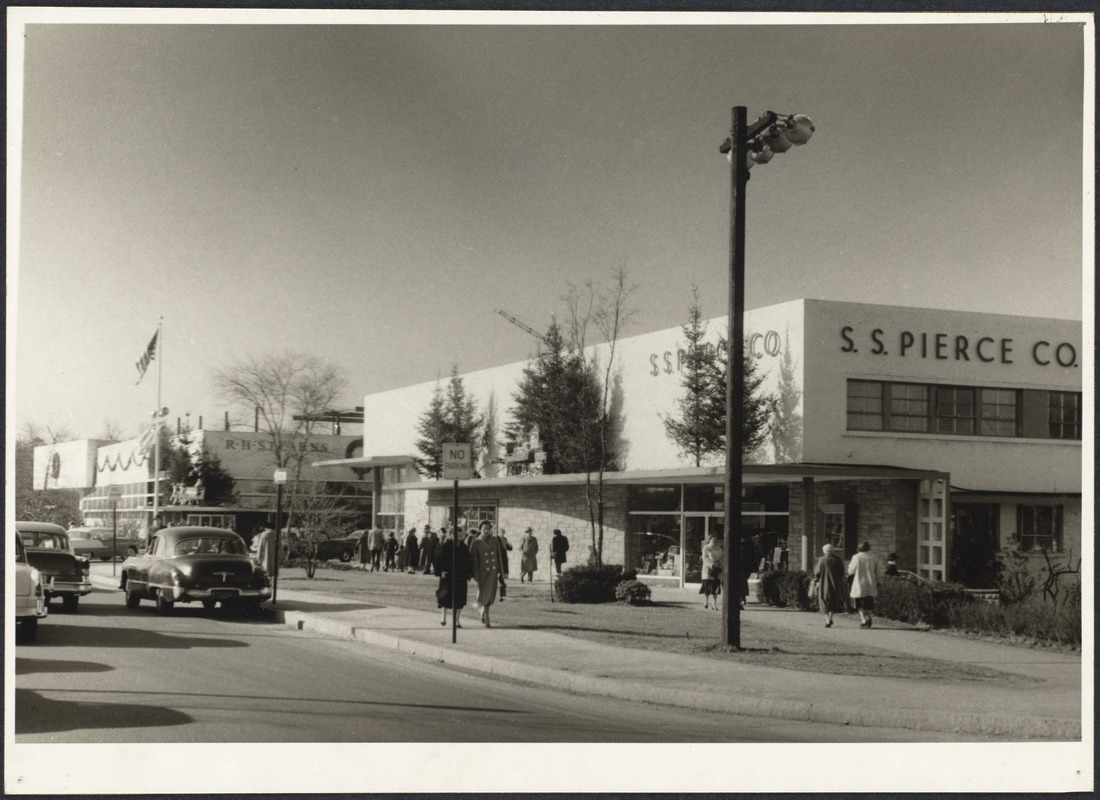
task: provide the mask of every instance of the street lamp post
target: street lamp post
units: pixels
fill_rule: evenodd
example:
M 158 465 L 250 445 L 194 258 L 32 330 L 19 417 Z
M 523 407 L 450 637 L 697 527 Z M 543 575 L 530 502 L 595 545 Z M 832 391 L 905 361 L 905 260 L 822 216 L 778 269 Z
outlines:
M 768 111 L 750 126 L 747 122 L 747 108 L 737 105 L 732 111 L 731 135 L 719 150 L 729 155 L 731 166 L 729 328 L 727 351 L 726 473 L 725 477 L 723 578 L 724 582 L 723 624 L 722 645 L 728 649 L 741 649 L 740 625 L 741 589 L 747 579 L 741 554 L 742 544 L 741 525 L 743 471 L 744 346 L 745 272 L 745 199 L 750 166 L 768 163 L 775 153 L 785 152 L 793 145 L 804 144 L 813 132 L 813 123 L 804 115 L 781 115 Z

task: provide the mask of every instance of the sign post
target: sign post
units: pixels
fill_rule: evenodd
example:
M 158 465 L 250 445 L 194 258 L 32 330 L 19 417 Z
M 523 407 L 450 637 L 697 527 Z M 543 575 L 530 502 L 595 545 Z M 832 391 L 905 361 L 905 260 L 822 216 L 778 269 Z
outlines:
M 116 486 L 111 486 L 108 490 L 108 495 L 111 504 L 113 525 L 112 540 L 112 575 L 117 576 L 117 505 L 121 495 L 121 489 Z
M 277 586 L 279 571 L 280 553 L 281 555 L 280 533 L 283 493 L 283 487 L 287 481 L 287 469 L 277 469 L 274 473 L 273 480 L 277 488 L 277 503 L 275 525 L 274 562 L 272 581 L 272 605 L 277 601 Z
M 473 459 L 472 448 L 469 443 L 444 443 L 442 447 L 442 460 L 443 469 L 442 476 L 443 480 L 454 479 L 452 527 L 453 534 L 451 576 L 452 624 L 452 643 L 457 643 L 457 622 L 455 604 L 457 577 L 456 573 L 459 530 L 458 520 L 459 502 L 459 479 L 473 479 Z

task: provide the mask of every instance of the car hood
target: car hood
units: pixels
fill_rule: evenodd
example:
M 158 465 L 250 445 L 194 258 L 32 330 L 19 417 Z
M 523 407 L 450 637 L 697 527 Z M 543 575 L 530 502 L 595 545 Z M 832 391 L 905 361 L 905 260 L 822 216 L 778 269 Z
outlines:
M 38 550 L 27 548 L 26 553 L 27 562 L 44 574 L 56 575 L 61 574 L 78 574 L 82 573 L 81 561 L 73 554 L 64 551 L 48 550 Z

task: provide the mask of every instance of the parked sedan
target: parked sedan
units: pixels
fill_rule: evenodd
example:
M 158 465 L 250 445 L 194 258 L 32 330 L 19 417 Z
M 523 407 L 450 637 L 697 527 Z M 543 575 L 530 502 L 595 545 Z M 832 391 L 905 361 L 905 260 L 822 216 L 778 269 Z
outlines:
M 130 556 L 137 555 L 145 545 L 145 540 L 121 533 L 115 534 L 111 528 L 103 527 L 70 528 L 69 534 L 75 541 L 77 537 L 98 540 L 107 551 L 107 557 L 99 556 L 102 560 L 108 560 L 112 557 L 123 559 Z
M 109 561 L 113 555 L 110 547 L 101 541 L 90 536 L 82 530 L 70 529 L 68 533 L 73 552 L 79 557 L 85 557 L 89 560 Z
M 120 588 L 125 591 L 127 608 L 137 608 L 143 599 L 152 600 L 161 613 L 169 613 L 177 602 L 201 602 L 208 611 L 218 603 L 255 609 L 271 596 L 271 585 L 267 573 L 249 558 L 244 540 L 232 531 L 209 527 L 186 526 L 165 528 L 152 535 L 146 551 L 123 561 Z
M 78 556 L 74 553 L 67 532 L 60 525 L 40 522 L 16 521 L 16 530 L 26 550 L 28 563 L 41 573 L 44 586 L 45 599 L 47 603 L 54 597 L 61 597 L 64 611 L 72 613 L 77 610 L 80 597 L 90 593 L 93 588 L 88 576 L 89 563 L 87 558 Z
M 44 618 L 49 614 L 41 575 L 38 570 L 28 564 L 21 538 L 17 535 L 15 539 L 16 552 L 15 579 L 15 614 L 17 625 L 17 636 L 24 641 L 33 641 L 36 637 L 39 619 Z
M 349 536 L 337 539 L 321 540 L 317 542 L 317 552 L 316 559 L 325 560 L 336 558 L 343 562 L 350 562 L 358 551 L 360 538 L 365 531 L 355 531 Z

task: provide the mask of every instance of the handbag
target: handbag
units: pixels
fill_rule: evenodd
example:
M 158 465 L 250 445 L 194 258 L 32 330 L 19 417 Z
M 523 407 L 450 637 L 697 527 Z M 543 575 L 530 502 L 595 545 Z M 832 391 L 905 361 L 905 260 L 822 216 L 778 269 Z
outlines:
M 437 589 L 435 593 L 437 600 L 441 601 L 445 599 L 449 593 L 447 587 L 441 584 Z
M 820 585 L 818 579 L 814 578 L 816 579 L 811 580 L 808 591 L 809 598 L 814 598 L 818 596 L 819 592 Z

